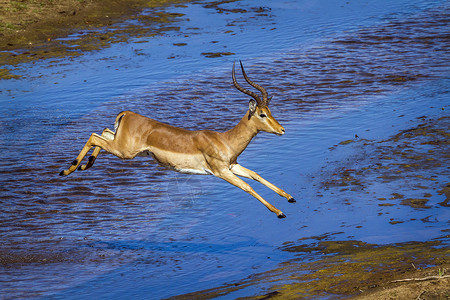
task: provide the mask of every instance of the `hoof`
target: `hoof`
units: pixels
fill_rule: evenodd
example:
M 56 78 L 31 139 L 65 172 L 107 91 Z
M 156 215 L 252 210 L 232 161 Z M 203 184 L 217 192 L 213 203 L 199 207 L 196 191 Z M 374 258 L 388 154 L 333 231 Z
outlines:
M 64 176 L 64 170 L 59 173 L 60 176 Z
M 282 212 L 279 216 L 278 214 L 278 218 L 282 219 L 280 218 L 286 218 L 286 214 L 285 216 Z
M 85 167 L 84 170 L 89 169 L 94 163 L 96 159 L 96 157 L 94 156 L 90 156 L 88 160 L 88 162 Z
M 77 165 L 78 164 L 78 160 L 76 158 L 72 163 L 72 165 Z
M 81 164 L 78 168 L 79 171 L 82 171 L 83 170 Z
M 291 198 L 287 201 L 290 203 L 294 203 L 297 201 L 293 198 Z

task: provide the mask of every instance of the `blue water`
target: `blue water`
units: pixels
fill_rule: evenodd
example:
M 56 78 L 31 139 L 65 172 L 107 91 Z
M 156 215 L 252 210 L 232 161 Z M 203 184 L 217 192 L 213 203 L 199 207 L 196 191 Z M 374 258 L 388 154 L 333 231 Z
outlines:
M 272 268 L 293 257 L 280 249 L 283 243 L 332 232 L 341 232 L 335 239 L 352 239 L 381 244 L 433 239 L 441 236 L 450 216 L 448 209 L 436 205 L 444 199 L 432 189 L 431 208 L 423 210 L 398 205 L 381 209 L 373 196 L 362 194 L 349 205 L 343 204 L 344 193 L 338 195 L 320 189 L 320 181 L 325 180 L 324 169 L 342 165 L 362 155 L 352 147 L 330 151 L 340 142 L 357 136 L 368 139 L 384 139 L 402 130 L 417 126 L 419 116 L 437 117 L 448 115 L 448 3 L 444 1 L 283 1 L 238 1 L 218 6 L 224 11 L 206 7 L 207 2 L 197 2 L 181 7 L 168 7 L 167 11 L 185 14 L 177 23 L 181 30 L 154 37 L 138 38 L 74 58 L 19 65 L 15 71 L 23 79 L 0 81 L 0 171 L 0 225 L 1 250 L 7 257 L 17 255 L 19 262 L 3 265 L 0 279 L 4 298 L 25 297 L 82 298 L 164 298 L 233 282 Z M 115 115 L 126 108 L 184 128 L 222 130 L 230 129 L 246 112 L 248 99 L 231 86 L 231 66 L 235 60 L 242 60 L 250 77 L 274 95 L 271 111 L 288 132 L 280 138 L 261 132 L 238 161 L 294 196 L 298 203 L 291 204 L 256 182 L 249 182 L 258 193 L 285 213 L 288 218 L 279 220 L 254 198 L 214 177 L 183 175 L 164 169 L 146 157 L 124 162 L 111 155 L 101 155 L 92 169 L 62 178 L 58 175 L 76 156 L 91 133 L 113 126 Z M 434 223 L 406 222 L 392 226 L 390 218 L 419 220 L 430 215 L 437 219 Z M 375 182 L 371 192 L 389 195 L 388 188 Z M 208 58 L 200 53 L 231 52 L 235 55 Z M 260 291 L 250 288 L 238 296 L 248 296 Z M 246 9 L 245 13 L 228 13 L 226 9 Z

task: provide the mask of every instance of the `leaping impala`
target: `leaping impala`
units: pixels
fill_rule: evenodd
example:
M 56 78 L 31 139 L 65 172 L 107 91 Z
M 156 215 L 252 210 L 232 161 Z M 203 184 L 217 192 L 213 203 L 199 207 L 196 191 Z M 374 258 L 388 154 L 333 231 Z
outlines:
M 280 218 L 285 218 L 284 214 L 265 200 L 238 176 L 249 178 L 257 181 L 273 190 L 281 196 L 287 198 L 289 202 L 296 202 L 292 196 L 264 179 L 256 173 L 238 164 L 237 158 L 245 149 L 258 132 L 263 131 L 280 135 L 284 134 L 285 130 L 272 115 L 268 105 L 271 99 L 265 89 L 248 78 L 241 63 L 242 73 L 247 83 L 261 92 L 262 98 L 256 93 L 242 88 L 236 81 L 234 63 L 232 71 L 232 77 L 234 85 L 238 90 L 254 98 L 249 101 L 249 109 L 245 115 L 235 127 L 225 132 L 219 132 L 207 130 L 192 131 L 165 124 L 129 111 L 124 111 L 118 114 L 115 121 L 115 132 L 105 128 L 101 136 L 94 132 L 68 170 L 61 171 L 60 175 L 69 175 L 77 169 L 84 170 L 92 167 L 101 149 L 113 154 L 122 159 L 132 159 L 142 152 L 151 153 L 160 164 L 183 173 L 198 174 L 211 174 L 223 179 L 247 192 L 256 198 Z M 82 160 L 93 146 L 95 148 L 87 163 L 80 166 Z

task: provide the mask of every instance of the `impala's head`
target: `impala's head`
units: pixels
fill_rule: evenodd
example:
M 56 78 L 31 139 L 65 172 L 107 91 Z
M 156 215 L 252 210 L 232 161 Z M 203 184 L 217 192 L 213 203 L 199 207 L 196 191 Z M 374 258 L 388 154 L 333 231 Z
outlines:
M 283 135 L 286 131 L 272 115 L 268 105 L 272 97 L 269 97 L 267 91 L 261 86 L 251 81 L 247 76 L 243 67 L 242 62 L 240 62 L 242 73 L 246 81 L 253 87 L 260 91 L 262 95 L 262 100 L 259 95 L 254 92 L 247 90 L 243 88 L 237 83 L 235 75 L 235 66 L 233 63 L 232 75 L 234 86 L 240 91 L 254 98 L 249 101 L 248 121 L 255 126 L 258 131 L 263 131 L 279 135 Z

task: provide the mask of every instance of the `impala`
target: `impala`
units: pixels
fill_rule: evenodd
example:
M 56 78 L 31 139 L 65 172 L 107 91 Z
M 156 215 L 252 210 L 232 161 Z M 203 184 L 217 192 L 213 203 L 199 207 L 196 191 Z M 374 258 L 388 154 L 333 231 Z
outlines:
M 172 126 L 140 115 L 130 111 L 124 111 L 118 114 L 115 121 L 115 132 L 109 129 L 105 129 L 100 136 L 94 132 L 68 170 L 61 171 L 60 176 L 69 175 L 77 169 L 84 170 L 92 167 L 101 149 L 113 154 L 122 159 L 132 159 L 142 153 L 151 153 L 157 162 L 169 168 L 183 173 L 196 174 L 212 174 L 242 189 L 256 198 L 280 218 L 286 217 L 281 210 L 274 207 L 253 190 L 249 185 L 237 176 L 249 178 L 257 181 L 271 189 L 292 203 L 296 201 L 291 195 L 264 179 L 256 173 L 238 164 L 237 158 L 245 149 L 258 132 L 263 131 L 280 135 L 284 134 L 285 130 L 272 115 L 268 105 L 271 99 L 265 89 L 248 78 L 241 62 L 240 64 L 243 76 L 248 84 L 260 91 L 262 98 L 256 93 L 243 88 L 236 81 L 234 63 L 232 70 L 232 79 L 235 87 L 240 91 L 254 98 L 249 101 L 249 108 L 245 115 L 235 127 L 225 132 L 219 132 L 207 130 L 192 131 Z M 85 165 L 79 165 L 92 147 L 95 147 L 92 154 Z

